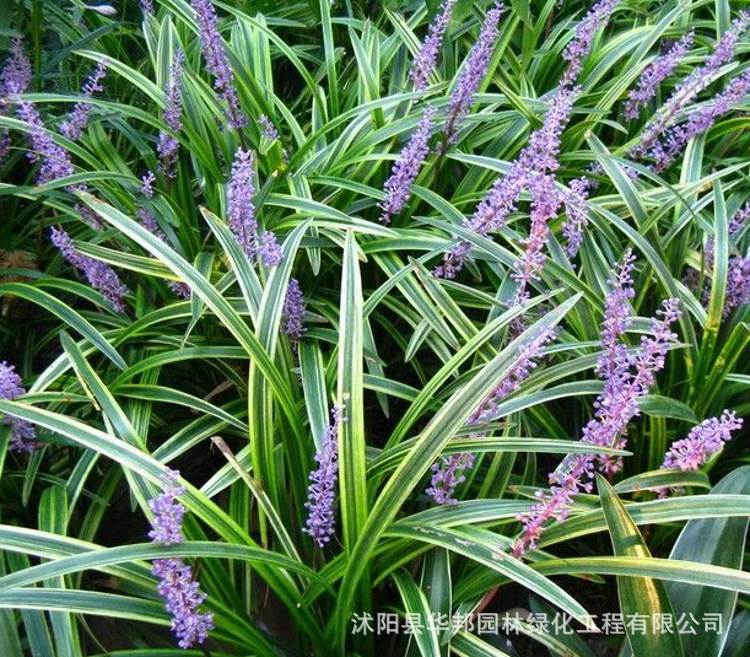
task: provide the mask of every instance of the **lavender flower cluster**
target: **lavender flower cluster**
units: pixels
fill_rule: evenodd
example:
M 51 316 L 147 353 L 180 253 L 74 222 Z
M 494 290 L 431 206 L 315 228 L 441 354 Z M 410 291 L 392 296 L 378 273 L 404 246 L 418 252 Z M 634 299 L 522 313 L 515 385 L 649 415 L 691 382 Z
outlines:
M 750 253 L 744 256 L 740 253 L 736 253 L 730 257 L 728 264 L 727 287 L 724 305 L 724 317 L 727 318 L 734 310 L 750 301 Z M 738 251 L 741 234 L 750 215 L 750 202 L 748 202 L 731 217 L 728 226 L 728 235 L 730 242 L 730 247 Z M 688 282 L 700 296 L 705 306 L 709 304 L 710 298 L 710 284 L 708 280 L 704 280 L 702 285 L 697 271 L 691 269 L 688 273 Z M 713 268 L 715 255 L 714 251 L 715 247 L 713 238 L 709 238 L 704 248 L 704 264 L 709 273 Z M 690 277 L 691 275 L 695 280 L 691 284 Z
M 109 302 L 114 310 L 121 312 L 125 312 L 124 296 L 129 292 L 112 268 L 104 262 L 97 260 L 82 253 L 76 249 L 72 239 L 66 231 L 57 227 L 53 227 L 50 232 L 50 237 L 52 242 L 68 262 L 81 272 L 91 286 L 100 291 Z
M 497 418 L 498 403 L 520 389 L 521 384 L 528 378 L 537 365 L 537 360 L 541 355 L 544 347 L 556 337 L 556 332 L 552 329 L 546 329 L 533 339 L 521 346 L 516 359 L 502 379 L 472 413 L 467 421 L 468 426 L 481 426 Z M 429 487 L 425 491 L 437 505 L 457 505 L 455 494 L 456 487 L 465 481 L 464 471 L 474 466 L 475 454 L 463 452 L 441 457 L 431 468 L 433 473 Z M 471 437 L 481 437 L 482 433 L 475 433 Z
M 166 608 L 172 617 L 171 627 L 180 648 L 189 648 L 196 644 L 203 644 L 214 626 L 214 615 L 209 612 L 202 613 L 198 609 L 208 596 L 200 591 L 198 582 L 194 578 L 192 568 L 180 558 L 154 559 L 152 573 L 160 579 L 157 590 L 166 601 Z M 152 529 L 148 535 L 154 543 L 167 546 L 183 542 L 184 538 L 182 527 L 185 508 L 177 499 L 186 491 L 184 487 L 177 485 L 179 471 L 167 470 L 163 476 L 164 492 L 149 501 L 149 507 L 154 514 L 151 521 Z
M 730 258 L 728 265 L 728 277 L 724 313 L 726 318 L 732 311 L 740 306 L 750 302 L 750 253 L 743 255 L 739 253 Z M 728 225 L 728 235 L 731 243 L 737 248 L 741 235 L 750 215 L 750 202 L 748 202 L 734 214 Z M 709 242 L 706 249 L 707 266 L 711 268 L 713 259 L 713 243 Z
M 277 265 L 281 261 L 282 255 L 281 248 L 274 234 L 270 232 L 260 233 L 255 215 L 254 200 L 255 190 L 253 182 L 254 164 L 254 157 L 252 151 L 240 149 L 236 152 L 227 193 L 229 226 L 235 237 L 245 253 L 251 260 L 260 259 L 269 267 Z
M 23 419 L 11 417 L 4 417 L 1 422 L 10 428 L 11 433 L 8 450 L 29 454 L 39 447 L 35 428 L 31 423 Z M 14 365 L 10 365 L 5 361 L 0 361 L 0 399 L 11 400 L 25 394 L 26 390 L 22 386 L 20 376 L 16 373 Z
M 296 354 L 298 347 L 299 341 L 305 331 L 304 322 L 306 312 L 305 307 L 305 301 L 298 280 L 294 278 L 289 279 L 282 314 L 283 323 L 282 332 L 288 336 L 291 344 L 292 351 Z
M 106 59 L 98 63 L 93 73 L 84 84 L 82 90 L 82 94 L 86 100 L 76 103 L 73 110 L 70 114 L 60 125 L 60 131 L 62 135 L 73 141 L 78 140 L 88 124 L 92 108 L 92 106 L 88 100 L 92 98 L 95 93 L 102 92 L 104 89 L 102 81 L 106 74 L 107 66 Z
M 547 175 L 560 167 L 556 160 L 560 145 L 560 136 L 568 120 L 570 110 L 577 90 L 561 88 L 552 98 L 542 127 L 532 134 L 527 145 L 511 165 L 507 173 L 496 180 L 486 196 L 478 205 L 472 217 L 464 222 L 464 227 L 480 235 L 485 236 L 504 227 L 508 217 L 516 208 L 516 203 L 524 190 L 536 187 L 538 200 L 552 188 L 556 205 L 554 213 L 561 202 Z M 434 270 L 434 275 L 446 278 L 453 278 L 460 272 L 469 256 L 470 244 L 461 240 L 445 254 L 443 263 Z M 546 209 L 540 208 L 538 217 L 546 216 Z
M 454 90 L 450 99 L 445 121 L 444 138 L 442 150 L 446 149 L 447 145 L 454 142 L 459 125 L 468 114 L 471 108 L 474 96 L 485 77 L 499 33 L 499 23 L 504 11 L 500 2 L 496 2 L 492 9 L 487 12 L 476 42 L 467 56 L 462 69 L 456 81 Z
M 184 61 L 184 52 L 180 49 L 175 54 L 171 65 L 169 79 L 165 88 L 166 102 L 163 119 L 172 132 L 160 131 L 157 147 L 157 151 L 161 161 L 161 172 L 170 179 L 175 177 L 180 145 L 173 133 L 178 134 L 182 131 L 182 106 L 181 83 Z
M 562 230 L 568 239 L 567 252 L 574 256 L 582 240 L 582 233 L 586 225 L 586 198 L 590 184 L 585 178 L 579 179 L 567 191 L 558 189 L 553 175 L 559 167 L 560 138 L 570 118 L 570 114 L 579 90 L 575 83 L 581 70 L 583 58 L 589 53 L 596 32 L 612 13 L 619 0 L 600 0 L 588 13 L 580 23 L 573 39 L 567 46 L 563 55 L 568 64 L 559 87 L 550 100 L 542 126 L 531 134 L 528 143 L 504 175 L 497 179 L 488 193 L 477 207 L 472 217 L 464 222 L 464 228 L 483 236 L 502 229 L 524 191 L 529 191 L 532 198 L 530 233 L 523 242 L 524 252 L 516 264 L 514 277 L 519 284 L 515 302 L 522 303 L 528 298 L 528 286 L 537 279 L 547 256 L 544 252 L 549 232 L 549 223 L 563 207 L 572 214 Z M 443 263 L 434 269 L 434 275 L 446 278 L 454 278 L 470 256 L 471 244 L 464 240 L 453 245 L 444 256 Z
M 0 74 L 0 109 L 4 109 L 8 104 L 10 100 L 26 91 L 30 84 L 32 79 L 32 67 L 24 51 L 23 42 L 19 39 L 14 39 L 11 44 L 10 53 Z
M 429 141 L 436 111 L 433 107 L 427 107 L 423 112 L 416 130 L 400 154 L 392 169 L 391 175 L 385 183 L 386 199 L 379 205 L 383 212 L 380 217 L 380 222 L 386 224 L 390 223 L 392 217 L 402 211 L 411 195 L 411 188 L 419 173 L 423 160 L 429 152 Z
M 450 22 L 457 0 L 443 0 L 435 17 L 428 29 L 428 34 L 423 43 L 417 56 L 413 62 L 409 74 L 413 82 L 415 90 L 422 91 L 427 87 L 430 73 L 435 69 L 446 30 Z
M 334 405 L 331 410 L 331 421 L 324 436 L 322 448 L 316 452 L 314 458 L 318 465 L 317 469 L 311 472 L 309 476 L 310 481 L 308 501 L 304 504 L 309 513 L 306 526 L 302 531 L 310 535 L 317 546 L 321 548 L 327 544 L 335 533 L 335 516 L 334 512 L 335 490 L 338 474 L 338 439 L 339 427 L 344 420 L 342 407 Z
M 627 118 L 632 119 L 638 118 L 641 108 L 645 107 L 651 99 L 655 97 L 659 90 L 660 85 L 671 75 L 690 49 L 694 40 L 694 34 L 691 30 L 671 46 L 668 51 L 661 55 L 643 71 L 635 89 L 630 91 L 624 107 L 624 113 Z
M 231 127 L 239 129 L 246 125 L 247 119 L 240 106 L 235 84 L 234 76 L 218 28 L 218 18 L 211 0 L 190 0 L 191 5 L 195 12 L 199 30 L 199 34 L 208 70 L 215 78 L 214 87 L 224 102 L 226 102 L 229 114 Z
M 574 84 L 580 73 L 585 59 L 591 51 L 596 33 L 603 24 L 608 21 L 611 15 L 621 0 L 600 0 L 587 13 L 577 26 L 573 38 L 567 45 L 563 52 L 563 58 L 569 63 L 561 81 L 562 86 Z
M 8 114 L 13 102 L 17 100 L 17 96 L 26 91 L 32 80 L 32 70 L 30 62 L 26 56 L 22 41 L 15 38 L 11 43 L 10 52 L 0 73 L 0 116 Z M 7 130 L 4 130 L 0 136 L 0 162 L 4 159 L 10 149 L 11 141 Z
M 727 288 L 724 311 L 725 317 L 729 315 L 731 311 L 741 306 L 750 302 L 750 254 L 744 256 L 740 255 L 733 256 L 729 262 Z
M 674 125 L 679 116 L 690 104 L 711 82 L 721 67 L 732 60 L 741 36 L 747 29 L 750 22 L 750 13 L 742 12 L 733 22 L 731 28 L 724 33 L 702 65 L 691 72 L 675 89 L 653 118 L 649 120 L 639 138 L 628 151 L 633 158 L 652 160 L 655 171 L 661 171 L 671 164 L 692 138 L 710 128 L 718 116 L 725 113 L 750 91 L 750 75 L 744 73 L 734 78 L 716 98 L 714 102 L 692 114 L 686 123 Z M 665 60 L 662 67 L 666 68 L 670 60 Z M 638 84 L 647 85 L 648 80 Z
M 733 411 L 725 410 L 719 418 L 709 418 L 691 430 L 686 438 L 674 442 L 667 453 L 661 466 L 662 469 L 678 468 L 684 472 L 698 469 L 707 462 L 710 457 L 722 451 L 725 443 L 731 439 L 733 431 L 739 430 L 743 424 L 743 420 L 737 417 Z
M 598 446 L 623 449 L 626 443 L 627 428 L 631 420 L 639 415 L 638 400 L 646 395 L 655 382 L 655 376 L 665 365 L 667 351 L 677 337 L 670 327 L 680 316 L 677 299 L 664 300 L 662 308 L 652 320 L 650 334 L 642 337 L 639 349 L 631 352 L 621 340 L 631 322 L 630 299 L 634 297 L 632 275 L 634 263 L 632 253 L 627 252 L 609 283 L 610 289 L 605 301 L 605 310 L 601 336 L 603 351 L 597 362 L 596 372 L 604 379 L 604 388 L 594 404 L 595 415 L 583 429 L 582 442 Z M 606 454 L 569 454 L 550 476 L 550 491 L 537 491 L 537 501 L 528 512 L 519 514 L 518 519 L 523 524 L 523 532 L 514 545 L 513 554 L 517 557 L 534 548 L 547 522 L 553 519 L 561 522 L 568 516 L 570 503 L 578 493 L 591 491 L 593 475 L 597 468 L 608 473 L 616 472 L 622 467 L 621 459 Z

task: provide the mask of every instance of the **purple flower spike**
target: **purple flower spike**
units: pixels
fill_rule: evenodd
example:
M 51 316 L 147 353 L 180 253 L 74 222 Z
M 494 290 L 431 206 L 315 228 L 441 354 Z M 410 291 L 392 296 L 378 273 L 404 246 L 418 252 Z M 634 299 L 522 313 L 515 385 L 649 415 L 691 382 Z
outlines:
M 284 321 L 282 332 L 288 336 L 293 352 L 297 351 L 299 341 L 305 330 L 304 321 L 306 312 L 305 307 L 305 301 L 297 279 L 291 277 L 288 283 L 286 295 L 283 308 L 282 317 Z
M 218 28 L 218 19 L 211 0 L 190 0 L 190 3 L 196 14 L 200 38 L 208 70 L 214 77 L 214 89 L 218 92 L 221 99 L 227 103 L 231 125 L 234 129 L 239 129 L 246 125 L 247 118 L 240 108 L 234 77 Z
M 535 280 L 539 280 L 542 269 L 547 257 L 544 251 L 549 239 L 549 222 L 556 217 L 562 203 L 562 196 L 558 193 L 553 176 L 546 175 L 534 182 L 531 192 L 532 197 L 530 214 L 531 224 L 529 236 L 521 241 L 524 251 L 523 256 L 515 263 L 516 271 L 512 276 L 519 284 L 516 294 L 515 303 L 523 304 L 531 297 L 527 287 Z
M 264 114 L 259 117 L 258 122 L 261 127 L 261 135 L 272 141 L 280 139 L 279 133 L 268 117 Z
M 725 317 L 729 315 L 732 310 L 740 306 L 750 302 L 750 255 L 744 257 L 740 255 L 731 257 L 728 264 L 728 280 L 724 310 Z
M 260 127 L 260 131 L 261 137 L 269 140 L 270 141 L 281 140 L 280 134 L 274 125 L 266 115 L 261 115 L 258 120 Z M 288 160 L 288 151 L 282 146 L 281 150 L 282 158 L 286 163 Z
M 654 386 L 656 373 L 664 368 L 667 351 L 677 337 L 670 327 L 680 316 L 678 301 L 674 298 L 664 301 L 661 309 L 652 321 L 650 334 L 642 337 L 640 346 L 632 356 L 620 339 L 631 323 L 629 301 L 634 297 L 632 277 L 633 255 L 627 251 L 609 283 L 611 288 L 605 303 L 605 313 L 601 336 L 604 350 L 597 363 L 597 373 L 605 379 L 604 390 L 595 403 L 595 414 L 583 430 L 582 442 L 599 446 L 620 449 L 625 448 L 628 423 L 640 413 L 637 403 Z M 621 468 L 621 459 L 601 454 L 569 454 L 549 477 L 550 490 L 537 492 L 537 503 L 527 512 L 517 516 L 523 527 L 523 532 L 514 544 L 513 555 L 520 558 L 528 549 L 534 549 L 543 529 L 550 520 L 562 521 L 567 517 L 572 500 L 579 492 L 589 492 L 592 488 L 592 481 L 597 468 L 607 473 L 615 472 Z
M 229 226 L 243 250 L 249 258 L 254 258 L 257 252 L 256 244 L 258 227 L 253 203 L 255 191 L 253 180 L 254 157 L 252 152 L 238 149 L 232 168 L 232 172 L 227 194 L 228 206 Z
M 578 89 L 562 87 L 552 97 L 542 126 L 531 135 L 527 144 L 505 174 L 497 179 L 486 196 L 478 205 L 472 217 L 464 222 L 464 227 L 485 237 L 491 232 L 501 230 L 506 224 L 507 218 L 515 209 L 519 198 L 524 190 L 537 190 L 536 195 L 540 199 L 549 187 L 545 174 L 556 171 L 559 167 L 558 157 L 561 136 L 567 124 Z M 461 241 L 445 254 L 443 263 L 433 271 L 434 275 L 452 279 L 462 268 L 468 258 L 470 243 Z
M 15 97 L 25 92 L 31 83 L 32 75 L 32 68 L 23 46 L 23 42 L 19 39 L 14 39 L 11 46 L 10 54 L 7 59 L 0 75 L 0 97 Z M 0 111 L 4 107 L 5 99 L 0 102 Z
M 560 167 L 557 158 L 560 147 L 560 139 L 563 131 L 568 122 L 573 103 L 578 90 L 561 88 L 552 98 L 542 126 L 530 136 L 528 144 L 521 152 L 507 173 L 496 181 L 488 194 L 478 206 L 467 227 L 482 235 L 504 228 L 508 215 L 515 209 L 517 201 L 522 191 L 535 185 L 546 186 L 542 175 L 555 171 Z
M 528 378 L 537 365 L 536 360 L 540 357 L 544 346 L 556 337 L 556 330 L 547 328 L 535 338 L 520 348 L 517 358 L 504 377 L 478 406 L 467 420 L 467 424 L 474 426 L 486 424 L 496 418 L 499 402 L 520 389 L 521 384 Z M 475 454 L 464 452 L 442 457 L 437 463 L 431 466 L 433 473 L 430 485 L 425 491 L 437 505 L 452 505 L 458 503 L 454 496 L 456 487 L 466 480 L 462 472 L 474 466 Z M 472 437 L 482 437 L 481 432 Z
M 422 91 L 428 86 L 429 75 L 436 67 L 439 54 L 443 41 L 445 32 L 450 22 L 457 0 L 443 0 L 439 10 L 429 27 L 428 34 L 423 43 L 417 56 L 414 61 L 410 70 L 409 75 L 413 82 L 416 91 Z
M 32 76 L 32 68 L 24 49 L 22 41 L 18 39 L 14 39 L 11 46 L 10 53 L 0 73 L 0 115 L 5 115 L 10 111 L 11 101 L 16 101 L 18 96 L 26 91 L 31 82 Z M 11 140 L 6 130 L 0 136 L 0 162 L 4 159 L 11 146 Z
M 683 59 L 693 43 L 695 34 L 691 31 L 685 35 L 670 48 L 667 52 L 660 56 L 643 71 L 636 88 L 631 90 L 624 107 L 624 113 L 627 119 L 635 119 L 639 116 L 640 108 L 645 107 L 652 98 L 656 96 L 662 82 L 668 78 Z
M 115 310 L 119 312 L 125 312 L 125 306 L 123 298 L 128 292 L 113 269 L 105 263 L 80 253 L 75 247 L 72 239 L 68 233 L 61 229 L 53 227 L 51 231 L 51 240 L 68 262 L 79 270 L 92 287 L 100 291 L 107 299 Z
M 467 478 L 461 473 L 473 467 L 475 460 L 475 454 L 464 452 L 441 457 L 440 461 L 431 466 L 433 473 L 430 485 L 425 491 L 437 505 L 455 505 L 459 501 L 454 497 L 457 486 L 464 482 Z
M 739 430 L 743 424 L 743 420 L 732 411 L 725 410 L 719 418 L 709 418 L 691 430 L 686 438 L 674 442 L 665 456 L 661 469 L 678 468 L 684 472 L 699 469 L 713 455 L 722 451 L 725 443 L 731 439 L 733 431 Z
M 83 87 L 82 92 L 83 97 L 87 100 L 76 103 L 73 110 L 67 118 L 60 124 L 60 133 L 64 136 L 73 141 L 78 140 L 87 126 L 92 109 L 92 105 L 87 101 L 97 93 L 102 92 L 104 88 L 101 83 L 106 74 L 107 65 L 107 61 L 101 61 L 97 65 L 92 75 L 88 78 Z
M 165 487 L 163 492 L 149 501 L 149 507 L 154 515 L 151 522 L 152 528 L 148 535 L 152 542 L 166 545 L 184 542 L 184 537 L 182 531 L 182 525 L 185 512 L 185 507 L 177 500 L 185 491 L 184 487 L 176 485 L 176 481 L 179 476 L 179 471 L 168 470 L 163 476 Z
M 155 14 L 153 5 L 152 0 L 140 0 L 140 5 L 141 11 L 144 16 L 151 15 Z
M 678 114 L 690 104 L 693 100 L 710 82 L 716 72 L 733 58 L 736 46 L 742 33 L 746 30 L 750 21 L 750 12 L 741 12 L 738 18 L 734 20 L 731 28 L 725 32 L 703 64 L 692 72 L 681 84 L 676 87 L 668 99 L 646 126 L 636 144 L 630 148 L 629 154 L 636 158 L 650 157 L 656 161 L 658 166 L 665 167 L 670 161 L 670 156 L 663 151 L 673 148 L 672 142 L 680 138 L 677 134 L 668 136 L 669 141 L 666 145 L 660 141 Z
M 10 365 L 5 361 L 0 361 L 0 399 L 13 399 L 27 393 L 23 387 L 21 377 L 15 371 L 15 365 Z
M 677 157 L 683 153 L 689 141 L 695 137 L 709 130 L 717 119 L 728 112 L 750 92 L 750 69 L 729 81 L 725 90 L 716 96 L 712 102 L 701 107 L 691 115 L 685 123 L 673 127 L 659 140 L 652 145 L 649 155 L 655 161 L 654 170 L 661 171 L 671 164 Z
M 55 143 L 50 133 L 45 130 L 42 120 L 35 106 L 25 100 L 18 103 L 17 112 L 20 119 L 26 122 L 31 129 L 29 134 L 32 150 L 26 154 L 31 161 L 41 161 L 41 165 L 37 174 L 37 184 L 43 184 L 73 174 L 74 169 L 67 151 Z
M 537 491 L 536 496 L 538 500 L 527 513 L 518 514 L 517 519 L 522 523 L 524 530 L 522 535 L 513 546 L 512 553 L 514 557 L 520 557 L 528 550 L 537 548 L 536 542 L 540 537 L 545 526 L 549 520 L 564 521 L 569 513 L 569 507 L 576 495 L 581 491 L 590 492 L 592 488 L 591 480 L 594 476 L 594 456 L 587 453 L 570 457 L 564 474 L 560 473 L 555 481 L 560 483 L 552 483 L 549 492 Z
M 544 329 L 538 336 L 520 347 L 517 358 L 505 376 L 475 410 L 469 418 L 467 423 L 471 425 L 483 425 L 497 418 L 497 404 L 501 401 L 520 389 L 521 384 L 528 378 L 537 366 L 536 361 L 542 356 L 542 352 L 545 346 L 556 338 L 558 332 L 554 329 Z
M 228 206 L 229 226 L 246 255 L 251 259 L 261 258 L 266 266 L 275 266 L 282 260 L 282 250 L 274 234 L 270 232 L 259 234 L 257 221 L 255 217 L 254 200 L 255 190 L 253 182 L 254 157 L 252 152 L 238 149 L 232 168 L 232 172 L 227 194 Z
M 584 176 L 571 181 L 568 186 L 568 190 L 563 193 L 563 200 L 566 218 L 562 226 L 562 232 L 565 239 L 564 251 L 569 258 L 575 258 L 583 242 L 584 232 L 588 225 L 588 196 L 594 184 L 592 180 Z
M 204 643 L 214 626 L 214 615 L 210 612 L 201 613 L 196 610 L 205 600 L 207 596 L 200 591 L 198 582 L 194 580 L 192 568 L 179 558 L 157 559 L 153 562 L 152 573 L 160 579 L 157 589 L 158 593 L 166 600 L 166 609 L 172 616 L 171 628 L 177 639 L 177 646 L 186 649 L 195 645 Z
M 281 247 L 275 234 L 269 231 L 267 231 L 259 235 L 257 242 L 257 254 L 266 267 L 273 267 L 279 264 L 283 257 L 283 252 Z
M 731 240 L 737 241 L 748 218 L 750 218 L 750 200 L 742 208 L 738 210 L 729 222 L 728 229 L 729 236 Z
M 189 648 L 196 644 L 203 644 L 214 625 L 214 617 L 212 613 L 199 613 L 198 608 L 208 597 L 199 590 L 199 585 L 194 579 L 192 568 L 179 558 L 154 559 L 152 573 L 160 579 L 157 589 L 158 593 L 166 600 L 166 608 L 172 617 L 171 627 L 180 648 Z M 184 541 L 182 526 L 185 508 L 177 499 L 185 492 L 185 488 L 176 484 L 179 472 L 168 469 L 162 477 L 164 484 L 164 492 L 149 501 L 149 507 L 154 514 L 151 524 L 153 529 L 148 533 L 153 543 L 169 546 Z
M 479 88 L 487 73 L 487 69 L 499 34 L 499 22 L 504 10 L 501 3 L 497 2 L 487 13 L 476 42 L 469 53 L 458 77 L 450 100 L 445 123 L 444 136 L 444 147 L 455 140 L 457 128 L 470 111 L 473 101 L 473 96 Z
M 344 421 L 342 408 L 334 405 L 331 411 L 331 422 L 326 432 L 322 447 L 315 455 L 315 460 L 318 464 L 318 468 L 309 474 L 310 481 L 308 502 L 304 503 L 309 512 L 306 527 L 302 531 L 310 535 L 318 547 L 323 548 L 335 533 L 335 520 L 334 513 L 335 489 L 338 473 L 338 435 L 340 423 Z
M 617 270 L 609 281 L 610 290 L 605 299 L 605 307 L 601 335 L 601 343 L 604 351 L 597 361 L 596 372 L 605 382 L 605 396 L 611 396 L 616 391 L 611 388 L 619 388 L 631 364 L 626 346 L 620 341 L 632 323 L 630 302 L 635 296 L 632 277 L 635 257 L 630 249 L 624 255 Z
M 27 420 L 11 417 L 4 417 L 1 422 L 12 429 L 8 450 L 21 453 L 30 454 L 39 447 L 35 427 Z M 15 371 L 15 366 L 9 364 L 5 361 L 0 361 L 0 399 L 12 399 L 24 395 L 26 391 L 21 384 L 21 378 Z
M 379 206 L 383 211 L 380 217 L 380 222 L 386 224 L 390 223 L 392 217 L 402 211 L 411 195 L 411 187 L 418 175 L 424 159 L 429 152 L 429 141 L 436 112 L 435 108 L 427 107 L 422 114 L 417 129 L 401 152 L 398 159 L 393 166 L 391 175 L 385 184 L 386 198 Z
M 177 50 L 170 68 L 170 75 L 165 89 L 166 101 L 165 109 L 162 118 L 173 133 L 179 133 L 182 129 L 182 106 L 181 83 L 184 60 L 184 54 L 183 50 Z M 176 167 L 180 145 L 178 141 L 171 133 L 161 130 L 158 138 L 157 151 L 161 160 L 161 171 L 167 178 L 173 178 L 176 174 Z
M 590 53 L 596 32 L 608 19 L 621 0 L 599 0 L 589 11 L 579 23 L 576 29 L 574 38 L 567 44 L 562 56 L 569 64 L 560 83 L 564 86 L 572 84 L 578 77 L 582 68 L 582 63 L 585 57 Z
M 636 401 L 646 395 L 655 382 L 655 376 L 664 366 L 668 349 L 677 337 L 670 327 L 680 316 L 679 303 L 675 298 L 663 302 L 663 307 L 652 320 L 650 335 L 642 337 L 640 346 L 635 355 L 629 358 L 624 350 L 616 351 L 612 373 L 599 362 L 597 371 L 605 370 L 609 378 L 605 382 L 604 390 L 595 403 L 595 417 L 583 429 L 583 442 L 622 450 L 626 443 L 627 427 L 631 419 L 641 414 Z M 600 460 L 602 470 L 608 473 L 617 472 L 621 467 L 621 459 L 602 456 Z M 608 329 L 605 324 L 604 336 Z

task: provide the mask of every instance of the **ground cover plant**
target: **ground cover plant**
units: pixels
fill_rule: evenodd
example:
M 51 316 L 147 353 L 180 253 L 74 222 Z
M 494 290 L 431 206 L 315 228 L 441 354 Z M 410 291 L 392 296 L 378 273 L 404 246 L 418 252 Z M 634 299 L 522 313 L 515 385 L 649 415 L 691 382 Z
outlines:
M 0 656 L 322 655 L 740 657 L 750 653 L 750 578 L 744 566 L 750 499 L 746 416 L 750 415 L 750 159 L 750 6 L 722 0 L 520 0 L 366 1 L 21 0 L 6 2 L 0 29 Z

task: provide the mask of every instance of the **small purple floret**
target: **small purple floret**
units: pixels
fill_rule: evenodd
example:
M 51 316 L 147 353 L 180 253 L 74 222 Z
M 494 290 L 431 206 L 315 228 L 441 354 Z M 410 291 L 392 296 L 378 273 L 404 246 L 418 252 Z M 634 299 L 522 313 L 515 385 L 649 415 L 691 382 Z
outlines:
M 428 34 L 423 43 L 417 56 L 413 62 L 409 74 L 414 84 L 415 90 L 422 91 L 427 87 L 430 73 L 435 70 L 446 30 L 450 22 L 457 0 L 443 0 L 435 17 L 428 29 Z
M 344 421 L 342 408 L 334 405 L 331 411 L 331 422 L 325 434 L 322 447 L 315 455 L 315 460 L 318 464 L 317 469 L 311 472 L 309 476 L 310 481 L 308 502 L 304 504 L 309 513 L 306 526 L 302 531 L 310 535 L 318 547 L 323 548 L 335 533 L 335 519 L 334 512 L 335 490 L 338 474 L 338 435 L 340 423 Z
M 141 179 L 141 183 L 139 191 L 147 198 L 150 199 L 153 197 L 154 193 L 153 185 L 156 181 L 155 175 L 149 170 Z
M 423 112 L 416 130 L 402 151 L 393 166 L 391 175 L 385 183 L 386 199 L 379 205 L 383 212 L 379 219 L 381 223 L 388 224 L 393 216 L 401 212 L 411 196 L 411 188 L 418 175 L 425 157 L 429 152 L 429 142 L 436 110 L 429 106 Z
M 79 139 L 88 124 L 93 105 L 89 101 L 95 94 L 104 91 L 102 81 L 106 74 L 107 65 L 107 61 L 101 61 L 97 65 L 92 75 L 88 78 L 83 87 L 82 94 L 86 100 L 76 103 L 72 111 L 66 119 L 60 124 L 60 133 L 70 140 L 75 141 Z
M 444 135 L 444 147 L 454 142 L 459 125 L 468 114 L 472 106 L 474 96 L 486 76 L 491 57 L 499 34 L 499 23 L 504 10 L 500 3 L 496 2 L 494 6 L 487 12 L 476 42 L 469 53 L 458 77 L 450 100 L 445 122 Z
M 211 0 L 190 0 L 190 3 L 196 14 L 196 19 L 199 29 L 199 34 L 208 70 L 214 77 L 214 88 L 227 104 L 231 125 L 234 129 L 239 129 L 246 125 L 247 119 L 240 106 L 235 84 L 235 79 L 218 28 L 218 18 Z
M 214 626 L 214 616 L 211 612 L 201 613 L 197 608 L 204 602 L 207 596 L 200 591 L 198 582 L 194 580 L 193 569 L 180 558 L 154 559 L 152 573 L 160 579 L 157 589 L 158 593 L 166 600 L 166 608 L 172 617 L 171 627 L 180 648 L 189 648 L 196 644 L 202 644 Z M 149 507 L 154 515 L 151 521 L 152 529 L 148 535 L 154 543 L 167 546 L 183 542 L 184 538 L 182 527 L 185 508 L 177 499 L 185 492 L 185 488 L 176 484 L 179 472 L 168 469 L 162 477 L 164 484 L 164 492 L 149 501 Z
M 288 336 L 291 344 L 292 350 L 296 353 L 300 339 L 305 330 L 304 321 L 306 312 L 305 307 L 305 301 L 297 279 L 291 277 L 288 283 L 283 309 L 282 316 L 283 321 L 282 332 Z
M 161 160 L 161 171 L 167 178 L 173 178 L 176 174 L 176 168 L 180 145 L 173 133 L 177 133 L 182 130 L 182 106 L 181 83 L 184 60 L 184 54 L 183 50 L 176 50 L 170 69 L 170 75 L 165 89 L 166 101 L 165 109 L 162 117 L 172 133 L 163 130 L 160 131 L 157 146 L 157 151 Z
M 83 254 L 76 249 L 69 234 L 61 229 L 54 227 L 50 231 L 51 240 L 68 262 L 80 271 L 92 287 L 100 291 L 110 303 L 117 312 L 125 312 L 125 306 L 123 298 L 128 292 L 113 269 L 105 263 Z
M 641 108 L 646 106 L 651 99 L 656 96 L 662 82 L 667 79 L 681 62 L 692 45 L 694 40 L 694 33 L 691 31 L 682 37 L 679 41 L 675 42 L 667 52 L 661 55 L 644 70 L 635 89 L 630 90 L 624 109 L 625 118 L 632 119 L 638 118 Z
M 4 417 L 1 422 L 12 429 L 8 449 L 21 453 L 30 454 L 39 447 L 35 428 L 28 420 L 12 417 Z M 6 399 L 10 400 L 25 394 L 26 392 L 21 383 L 21 378 L 15 371 L 15 365 L 10 365 L 5 361 L 0 361 L 0 399 Z

